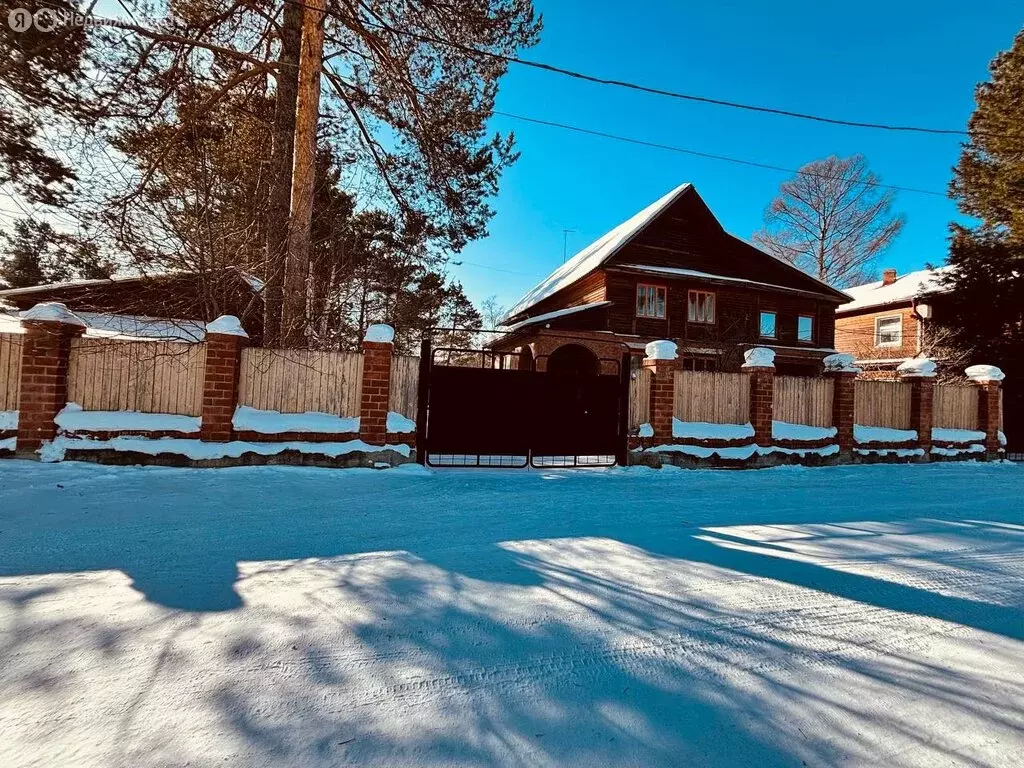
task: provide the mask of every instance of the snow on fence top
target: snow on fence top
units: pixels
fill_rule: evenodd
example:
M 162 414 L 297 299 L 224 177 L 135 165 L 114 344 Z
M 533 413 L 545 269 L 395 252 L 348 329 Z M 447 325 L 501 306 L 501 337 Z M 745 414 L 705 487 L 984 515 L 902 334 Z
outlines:
M 898 366 L 897 371 L 898 375 L 902 376 L 923 377 L 935 377 L 936 366 L 935 362 L 927 358 L 913 358 L 904 362 Z
M 862 369 L 853 365 L 855 359 L 854 355 L 846 353 L 837 353 L 826 356 L 822 361 L 826 371 L 832 372 L 859 373 Z
M 364 339 L 365 342 L 382 343 L 393 343 L 395 331 L 390 325 L 384 324 L 372 324 L 367 329 Z
M 998 367 L 990 365 L 973 365 L 965 369 L 966 376 L 972 380 L 977 382 L 1000 381 L 1004 380 L 1005 376 L 1004 372 Z
M 647 344 L 645 348 L 646 359 L 655 360 L 675 360 L 677 357 L 677 344 L 668 340 L 657 340 Z
M 238 318 L 232 315 L 222 315 L 213 321 L 207 324 L 206 329 L 207 333 L 239 336 L 240 337 L 248 337 L 247 333 L 242 326 Z
M 742 368 L 752 368 L 756 367 L 763 368 L 774 368 L 774 362 L 775 352 L 770 349 L 762 347 L 755 347 L 744 352 L 744 357 L 745 361 Z
M 21 315 L 23 319 L 43 321 L 57 322 L 80 327 L 86 327 L 85 323 L 67 308 L 65 304 L 58 302 L 45 302 L 37 304 L 28 310 L 24 311 Z

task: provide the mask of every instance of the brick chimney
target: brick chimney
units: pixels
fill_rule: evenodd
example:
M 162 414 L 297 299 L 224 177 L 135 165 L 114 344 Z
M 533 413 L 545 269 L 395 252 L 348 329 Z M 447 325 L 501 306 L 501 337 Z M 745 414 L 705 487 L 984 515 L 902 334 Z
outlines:
M 897 277 L 897 270 L 894 268 L 888 268 L 883 271 L 883 286 L 887 286 L 892 284 L 896 281 Z

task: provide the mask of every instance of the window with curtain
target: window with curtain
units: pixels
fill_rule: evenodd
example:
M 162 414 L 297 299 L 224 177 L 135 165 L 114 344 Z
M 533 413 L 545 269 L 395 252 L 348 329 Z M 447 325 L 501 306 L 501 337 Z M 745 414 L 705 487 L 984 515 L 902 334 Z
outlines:
M 666 297 L 667 291 L 665 287 L 646 284 L 637 284 L 636 317 L 662 319 L 666 317 Z

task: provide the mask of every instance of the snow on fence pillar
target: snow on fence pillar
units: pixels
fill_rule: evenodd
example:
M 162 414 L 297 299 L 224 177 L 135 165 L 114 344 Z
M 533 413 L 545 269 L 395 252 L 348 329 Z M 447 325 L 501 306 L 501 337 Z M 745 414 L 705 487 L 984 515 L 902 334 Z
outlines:
M 967 368 L 964 373 L 979 386 L 978 409 L 978 429 L 985 432 L 985 452 L 988 459 L 998 458 L 998 454 L 1002 447 L 1000 439 L 1001 409 L 1000 397 L 1001 383 L 1006 376 L 998 367 L 987 365 L 975 365 Z
M 861 369 L 853 365 L 854 355 L 839 353 L 824 357 L 825 374 L 834 380 L 832 418 L 833 426 L 837 429 L 836 440 L 839 447 L 840 457 L 845 459 L 851 457 L 854 446 L 855 380 Z
M 22 353 L 19 388 L 19 415 L 16 447 L 19 452 L 36 450 L 46 441 L 52 440 L 58 430 L 53 418 L 67 403 L 67 373 L 72 339 L 85 333 L 85 323 L 60 303 L 49 302 L 36 305 L 22 314 L 21 324 L 25 331 Z
M 909 382 L 912 386 L 911 393 L 911 401 L 910 428 L 917 432 L 917 446 L 924 451 L 925 461 L 930 457 L 932 442 L 934 380 L 936 365 L 932 360 L 925 358 L 915 358 L 906 361 L 897 368 L 897 373 L 903 381 Z
M 678 367 L 677 344 L 668 340 L 660 340 L 646 344 L 643 365 L 650 373 L 649 417 L 655 439 L 671 440 L 673 433 L 675 372 Z
M 386 441 L 391 368 L 393 350 L 394 328 L 385 324 L 375 324 L 368 327 L 362 347 L 364 357 L 363 364 L 360 416 L 360 438 L 369 445 L 385 445 Z
M 762 346 L 747 350 L 744 354 L 745 361 L 741 368 L 750 377 L 749 418 L 754 430 L 754 443 L 763 447 L 772 445 L 773 402 L 774 394 L 774 377 L 775 373 L 774 360 L 775 352 Z
M 247 343 L 248 335 L 236 317 L 225 314 L 207 325 L 205 339 L 206 351 L 200 436 L 201 440 L 209 442 L 229 442 L 233 436 L 232 420 L 237 404 L 241 352 Z

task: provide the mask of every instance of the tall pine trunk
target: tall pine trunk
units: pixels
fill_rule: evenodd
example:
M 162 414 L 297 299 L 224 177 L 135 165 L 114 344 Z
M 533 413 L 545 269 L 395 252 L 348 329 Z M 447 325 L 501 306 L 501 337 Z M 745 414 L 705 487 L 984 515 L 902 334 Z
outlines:
M 281 32 L 281 46 L 277 79 L 270 168 L 271 184 L 266 217 L 266 282 L 264 290 L 265 321 L 264 344 L 273 347 L 280 343 L 285 268 L 288 250 L 288 238 L 299 65 L 302 33 L 303 7 L 300 3 L 285 2 Z
M 305 338 L 307 299 L 311 244 L 311 227 L 316 168 L 317 134 L 320 100 L 320 84 L 324 39 L 324 0 L 308 0 L 303 8 L 302 37 L 296 106 L 294 156 L 288 236 L 288 253 L 285 272 L 281 328 L 283 345 L 290 347 L 303 346 Z

